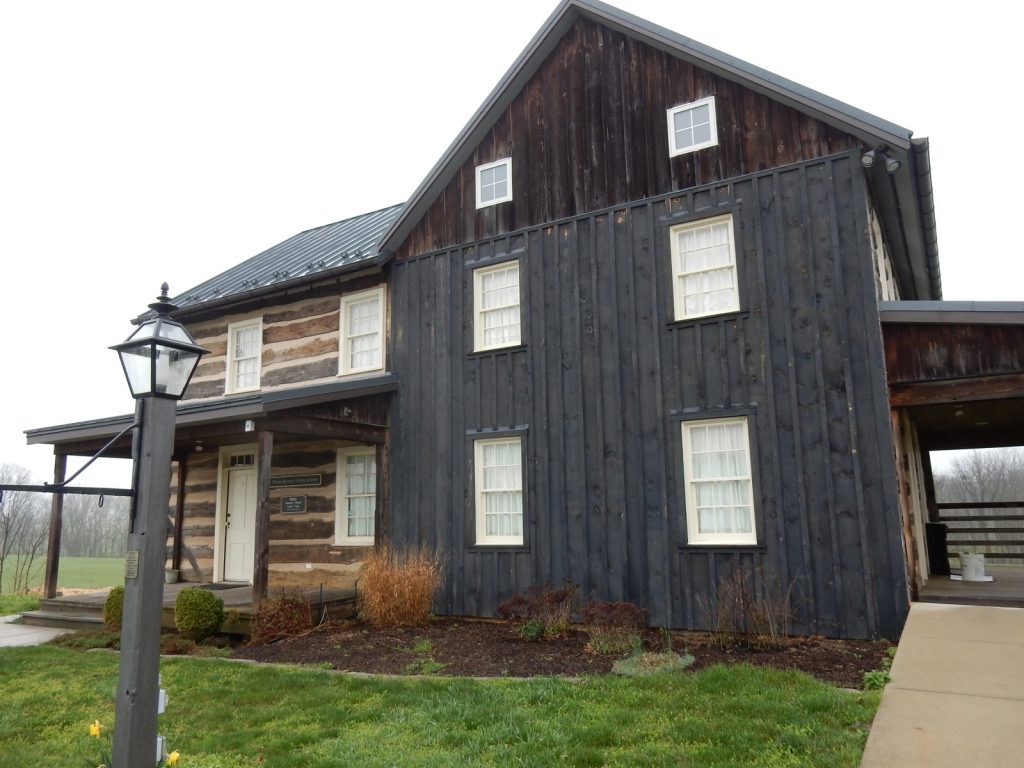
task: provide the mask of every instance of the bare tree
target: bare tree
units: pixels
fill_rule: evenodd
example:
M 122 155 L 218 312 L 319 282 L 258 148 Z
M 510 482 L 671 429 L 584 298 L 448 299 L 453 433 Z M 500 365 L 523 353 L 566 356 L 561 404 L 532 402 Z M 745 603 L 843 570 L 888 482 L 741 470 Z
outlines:
M 6 492 L 0 510 L 0 591 L 24 591 L 28 588 L 32 565 L 41 552 L 46 541 L 47 531 L 46 502 L 42 495 L 22 492 Z M 26 485 L 33 483 L 29 472 L 26 468 L 4 463 L 0 467 L 0 483 Z

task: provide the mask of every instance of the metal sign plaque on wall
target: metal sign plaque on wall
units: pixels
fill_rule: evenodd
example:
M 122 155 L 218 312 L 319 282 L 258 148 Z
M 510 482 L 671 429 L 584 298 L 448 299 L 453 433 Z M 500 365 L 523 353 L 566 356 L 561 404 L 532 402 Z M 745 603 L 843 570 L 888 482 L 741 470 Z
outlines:
M 320 487 L 322 484 L 322 474 L 307 474 L 305 475 L 296 475 L 272 477 L 270 483 L 270 488 L 301 487 Z
M 306 510 L 306 501 L 307 497 L 303 495 L 296 495 L 292 496 L 283 496 L 281 499 L 281 513 L 304 513 Z

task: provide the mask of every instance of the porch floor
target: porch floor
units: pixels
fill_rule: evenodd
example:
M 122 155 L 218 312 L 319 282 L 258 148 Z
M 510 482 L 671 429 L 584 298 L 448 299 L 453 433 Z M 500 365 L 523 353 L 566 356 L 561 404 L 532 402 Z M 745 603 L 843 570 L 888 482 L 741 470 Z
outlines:
M 1024 566 L 1012 565 L 996 565 L 986 562 L 985 569 L 986 575 L 994 577 L 992 582 L 966 582 L 952 579 L 947 576 L 930 575 L 926 585 L 920 590 L 918 601 L 929 603 L 948 603 L 953 604 L 1010 607 L 1024 607 Z

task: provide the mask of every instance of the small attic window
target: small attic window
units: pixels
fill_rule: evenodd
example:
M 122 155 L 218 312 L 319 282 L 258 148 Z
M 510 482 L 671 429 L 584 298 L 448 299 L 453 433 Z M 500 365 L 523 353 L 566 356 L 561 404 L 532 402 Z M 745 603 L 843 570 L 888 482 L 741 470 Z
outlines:
M 512 200 L 512 185 L 511 158 L 506 158 L 476 167 L 476 205 L 478 209 Z
M 714 96 L 667 109 L 669 148 L 670 157 L 681 155 L 717 145 L 717 130 Z

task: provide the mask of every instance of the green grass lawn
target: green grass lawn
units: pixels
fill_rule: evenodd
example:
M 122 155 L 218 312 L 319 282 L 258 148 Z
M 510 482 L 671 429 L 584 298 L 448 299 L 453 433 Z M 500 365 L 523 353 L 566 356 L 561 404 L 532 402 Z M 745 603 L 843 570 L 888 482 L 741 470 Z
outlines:
M 857 767 L 879 694 L 848 692 L 818 682 L 800 673 L 738 666 L 641 678 L 588 678 L 578 682 L 548 679 L 480 681 L 456 678 L 358 678 L 310 668 L 253 665 L 187 658 L 161 660 L 161 672 L 170 703 L 158 726 L 170 749 L 181 751 L 180 768 L 239 768 L 262 764 L 283 768 L 318 768 L 328 766 L 731 766 L 774 768 L 789 766 Z M 0 650 L 0 766 L 80 765 L 98 752 L 99 741 L 87 735 L 88 724 L 97 718 L 106 727 L 113 721 L 112 689 L 117 679 L 117 654 L 85 653 L 45 646 Z
M 63 588 L 105 588 L 123 584 L 124 558 L 99 558 L 62 556 L 59 563 L 58 580 L 59 586 Z M 30 588 L 42 586 L 44 577 L 45 556 L 37 557 L 33 564 L 29 582 Z
M 103 558 L 65 557 L 60 558 L 58 582 L 61 589 L 71 589 L 106 588 L 123 584 L 124 558 Z M 6 615 L 38 608 L 39 602 L 38 596 L 5 593 L 0 595 L 0 615 Z M 39 557 L 33 564 L 29 582 L 30 589 L 42 586 L 45 557 Z M 9 565 L 13 571 L 13 555 Z M 4 767 L 0 759 L 0 768 Z

